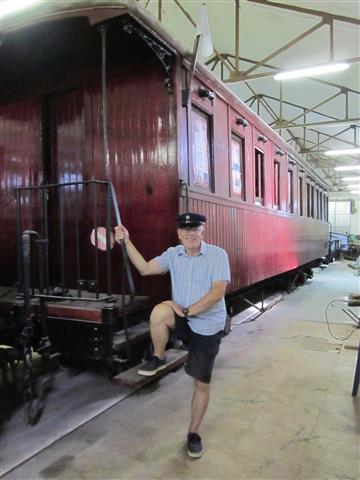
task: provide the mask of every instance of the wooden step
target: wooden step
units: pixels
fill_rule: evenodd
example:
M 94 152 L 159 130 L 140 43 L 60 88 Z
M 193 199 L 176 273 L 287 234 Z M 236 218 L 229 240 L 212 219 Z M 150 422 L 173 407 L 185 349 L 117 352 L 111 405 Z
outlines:
M 142 364 L 136 366 L 128 370 L 117 375 L 112 378 L 112 382 L 116 384 L 121 385 L 128 387 L 134 388 L 138 388 L 161 378 L 186 362 L 188 354 L 188 352 L 184 350 L 174 349 L 170 349 L 166 351 L 167 368 L 165 368 L 154 375 L 149 377 L 140 375 L 137 372 Z

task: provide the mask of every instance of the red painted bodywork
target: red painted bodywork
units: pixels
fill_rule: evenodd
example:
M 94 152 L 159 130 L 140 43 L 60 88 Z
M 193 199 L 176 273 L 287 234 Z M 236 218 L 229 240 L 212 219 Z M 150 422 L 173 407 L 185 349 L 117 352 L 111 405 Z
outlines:
M 279 147 L 288 152 L 288 147 L 278 136 L 217 81 L 202 69 L 197 72 L 190 102 L 207 112 L 212 117 L 213 139 L 213 189 L 207 192 L 193 186 L 189 176 L 188 145 L 191 108 L 181 107 L 181 94 L 184 87 L 184 67 L 180 53 L 174 55 L 172 73 L 175 84 L 174 93 L 169 95 L 164 85 L 164 70 L 149 48 L 137 39 L 122 32 L 115 19 L 110 20 L 115 27 L 109 39 L 110 56 L 107 87 L 110 164 L 108 175 L 116 190 L 123 223 L 129 228 L 132 240 L 148 260 L 177 242 L 175 217 L 187 207 L 184 197 L 179 197 L 180 180 L 189 185 L 189 209 L 207 215 L 206 241 L 222 246 L 229 252 L 233 283 L 228 291 L 234 291 L 305 264 L 326 254 L 328 227 L 327 222 L 298 216 L 298 201 L 294 201 L 295 214 L 286 213 L 287 155 L 281 158 L 281 211 L 273 209 L 272 172 L 275 149 Z M 100 39 L 94 28 L 82 25 L 87 36 L 78 52 L 69 32 L 81 38 L 75 26 L 42 26 L 43 31 L 58 29 L 57 43 L 47 66 L 46 51 L 37 53 L 36 60 L 27 59 L 27 70 L 22 73 L 27 82 L 23 90 L 11 84 L 12 74 L 4 81 L 9 93 L 2 96 L 0 107 L 1 227 L 1 284 L 8 285 L 16 281 L 15 209 L 13 198 L 13 187 L 39 184 L 44 181 L 55 182 L 106 178 L 101 120 Z M 244 138 L 246 171 L 245 176 L 245 201 L 231 194 L 230 179 L 230 140 L 232 131 Z M 265 193 L 263 206 L 254 205 L 254 149 L 256 145 L 265 152 Z M 167 278 L 145 279 L 135 273 L 137 293 L 161 298 L 169 295 Z M 90 254 L 88 201 L 85 193 L 82 198 L 82 234 L 83 270 L 86 270 Z M 69 202 L 73 193 L 69 190 L 65 203 L 69 222 L 65 235 L 69 242 L 72 236 L 71 223 L 75 218 Z M 24 206 L 26 228 L 35 228 L 39 220 L 31 206 Z M 200 84 L 217 92 L 213 103 L 197 94 Z M 115 292 L 120 292 L 119 271 L 115 268 L 119 254 L 113 253 Z M 246 128 L 235 123 L 240 114 L 250 122 Z M 69 276 L 74 268 L 70 251 L 67 261 Z M 266 144 L 257 142 L 258 133 L 269 137 Z M 26 30 L 20 31 L 18 42 L 28 40 Z M 55 263 L 56 241 L 52 245 L 52 258 Z M 62 51 L 72 51 L 76 52 L 65 56 Z M 57 228 L 55 215 L 53 230 Z

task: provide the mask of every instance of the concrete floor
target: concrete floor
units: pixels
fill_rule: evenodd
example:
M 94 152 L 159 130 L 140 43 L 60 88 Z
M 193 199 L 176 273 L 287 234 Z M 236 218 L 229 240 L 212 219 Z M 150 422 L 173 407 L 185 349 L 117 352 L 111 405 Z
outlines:
M 144 388 L 56 443 L 8 474 L 4 479 L 255 479 L 339 479 L 354 480 L 360 478 L 360 391 L 358 399 L 351 397 L 354 370 L 357 352 L 343 347 L 344 342 L 330 338 L 325 321 L 324 310 L 330 300 L 359 290 L 359 278 L 343 263 L 338 262 L 314 276 L 313 280 L 297 290 L 255 321 L 236 326 L 230 336 L 223 342 L 214 373 L 210 405 L 201 430 L 206 450 L 202 459 L 194 460 L 187 457 L 184 445 L 193 382 L 182 370 L 172 373 L 157 383 Z M 336 336 L 344 336 L 352 330 L 351 321 L 338 309 L 330 308 L 329 315 Z M 349 340 L 353 343 L 358 343 L 359 333 L 357 329 Z

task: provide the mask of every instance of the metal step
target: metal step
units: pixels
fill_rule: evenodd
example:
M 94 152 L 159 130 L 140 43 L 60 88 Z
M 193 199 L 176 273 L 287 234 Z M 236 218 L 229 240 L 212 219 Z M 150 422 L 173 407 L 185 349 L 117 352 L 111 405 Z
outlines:
M 166 357 L 167 363 L 165 368 L 152 376 L 142 376 L 137 373 L 141 365 L 138 365 L 128 370 L 117 375 L 112 378 L 112 382 L 116 384 L 128 387 L 134 388 L 138 388 L 161 378 L 186 362 L 188 354 L 186 350 L 170 349 L 166 351 Z

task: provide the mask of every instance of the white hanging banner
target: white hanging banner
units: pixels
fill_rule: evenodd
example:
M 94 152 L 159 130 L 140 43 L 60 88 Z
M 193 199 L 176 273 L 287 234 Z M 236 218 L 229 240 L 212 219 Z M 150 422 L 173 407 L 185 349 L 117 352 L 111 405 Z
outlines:
M 201 60 L 208 57 L 212 54 L 214 50 L 211 32 L 207 12 L 206 7 L 204 4 L 199 7 L 198 14 L 198 19 L 197 24 L 196 35 L 200 35 L 200 39 L 199 56 Z

